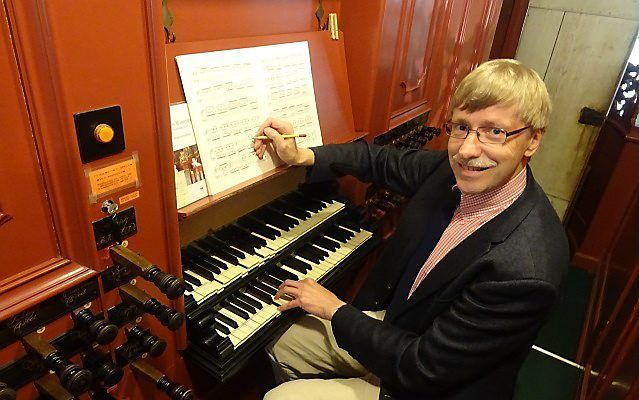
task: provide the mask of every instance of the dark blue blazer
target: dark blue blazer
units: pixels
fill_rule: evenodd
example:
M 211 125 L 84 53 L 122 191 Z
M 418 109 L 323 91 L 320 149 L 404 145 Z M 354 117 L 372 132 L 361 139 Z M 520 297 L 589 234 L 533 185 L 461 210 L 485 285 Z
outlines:
M 380 399 L 448 399 L 463 400 L 490 399 L 512 399 L 517 373 L 549 311 L 556 302 L 561 278 L 568 264 L 568 243 L 561 223 L 546 196 L 528 169 L 526 186 L 523 193 L 510 207 L 476 231 L 447 254 L 428 275 L 409 300 L 405 300 L 413 280 L 447 226 L 459 201 L 459 194 L 451 189 L 455 182 L 446 152 L 396 149 L 360 142 L 314 148 L 315 164 L 309 172 L 309 181 L 321 181 L 347 174 L 388 188 L 411 198 L 396 230 L 352 305 L 342 306 L 332 318 L 332 327 L 338 344 L 381 380 Z M 359 311 L 388 309 L 384 321 L 374 320 Z

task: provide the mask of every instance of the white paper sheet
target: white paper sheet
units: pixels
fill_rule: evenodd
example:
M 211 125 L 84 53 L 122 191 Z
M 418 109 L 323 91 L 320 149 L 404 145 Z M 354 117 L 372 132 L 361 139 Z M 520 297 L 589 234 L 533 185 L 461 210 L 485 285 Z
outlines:
M 215 194 L 273 169 L 282 162 L 273 154 L 266 154 L 262 161 L 253 154 L 252 139 L 261 123 L 269 116 L 287 119 L 293 124 L 296 133 L 303 133 L 308 137 L 296 139 L 299 147 L 321 146 L 322 141 L 314 94 L 309 51 L 307 41 L 266 46 L 184 55 L 176 58 L 197 141 L 202 157 L 210 194 Z
M 170 110 L 172 137 L 172 143 L 174 158 L 174 169 L 177 203 L 177 208 L 181 208 L 198 200 L 207 196 L 208 192 L 206 181 L 201 158 L 192 126 L 188 108 L 186 103 L 170 105 Z

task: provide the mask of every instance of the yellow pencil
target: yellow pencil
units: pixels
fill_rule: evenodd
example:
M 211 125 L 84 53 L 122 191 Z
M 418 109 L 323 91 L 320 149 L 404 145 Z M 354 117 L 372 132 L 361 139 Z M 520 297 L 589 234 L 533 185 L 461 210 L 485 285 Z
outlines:
M 285 139 L 296 138 L 301 137 L 305 137 L 308 135 L 304 134 L 284 134 L 280 136 Z M 270 140 L 270 138 L 264 135 L 260 135 L 262 136 L 257 136 L 253 137 L 254 140 L 258 140 L 256 139 L 263 140 Z

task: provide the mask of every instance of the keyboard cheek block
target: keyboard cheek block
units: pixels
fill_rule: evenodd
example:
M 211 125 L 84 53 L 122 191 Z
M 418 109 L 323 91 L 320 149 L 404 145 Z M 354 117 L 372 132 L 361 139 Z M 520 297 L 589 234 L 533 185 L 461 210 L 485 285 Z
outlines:
M 345 203 L 330 198 L 319 199 L 294 191 L 225 226 L 190 243 L 182 248 L 182 257 L 189 346 L 184 355 L 224 382 L 235 373 L 251 355 L 260 349 L 279 332 L 289 326 L 299 310 L 280 313 L 276 308 L 286 301 L 274 298 L 280 284 L 287 279 L 299 280 L 309 278 L 327 286 L 336 281 L 379 242 L 378 237 L 360 223 L 359 215 L 350 210 Z

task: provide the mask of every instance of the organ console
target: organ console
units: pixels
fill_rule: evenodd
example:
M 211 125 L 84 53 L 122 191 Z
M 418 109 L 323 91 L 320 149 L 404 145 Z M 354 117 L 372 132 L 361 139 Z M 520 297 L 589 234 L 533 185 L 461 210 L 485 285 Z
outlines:
M 159 391 L 174 399 L 206 398 L 256 399 L 256 385 L 232 386 L 231 377 L 246 383 L 248 377 L 269 375 L 259 363 L 259 351 L 295 320 L 300 311 L 278 312 L 274 295 L 282 280 L 312 278 L 348 298 L 384 237 L 378 229 L 403 199 L 345 178 L 334 186 L 304 186 L 304 169 L 282 167 L 177 209 L 174 159 L 169 105 L 186 101 L 174 57 L 187 54 L 307 41 L 318 117 L 324 144 L 362 140 L 413 147 L 438 146 L 433 127 L 441 125 L 452 87 L 469 69 L 487 57 L 501 2 L 348 0 L 324 1 L 321 14 L 315 1 L 259 1 L 218 2 L 135 0 L 79 2 L 43 2 L 35 0 L 5 0 L 0 8 L 0 89 L 4 97 L 0 116 L 8 134 L 0 134 L 0 383 L 0 398 L 131 399 L 156 398 Z M 324 32 L 329 14 L 339 13 L 339 24 Z M 191 178 L 202 178 L 203 171 L 194 169 Z M 428 35 L 412 31 L 419 24 Z M 176 385 L 168 376 L 187 386 Z

